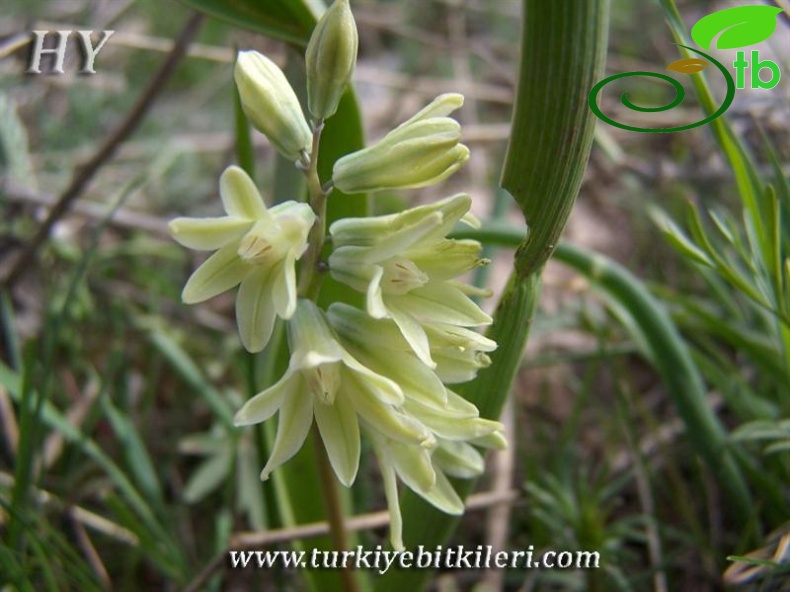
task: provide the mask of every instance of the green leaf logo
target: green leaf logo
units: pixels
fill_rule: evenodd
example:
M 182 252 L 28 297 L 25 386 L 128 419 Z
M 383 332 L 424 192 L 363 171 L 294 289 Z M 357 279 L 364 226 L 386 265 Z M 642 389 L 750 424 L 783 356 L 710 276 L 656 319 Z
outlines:
M 768 39 L 773 33 L 776 27 L 778 14 L 783 10 L 777 7 L 762 5 L 755 5 L 730 8 L 715 12 L 700 19 L 691 30 L 691 35 L 696 44 L 706 49 L 710 49 L 715 37 L 720 34 L 715 49 L 733 49 L 755 44 Z

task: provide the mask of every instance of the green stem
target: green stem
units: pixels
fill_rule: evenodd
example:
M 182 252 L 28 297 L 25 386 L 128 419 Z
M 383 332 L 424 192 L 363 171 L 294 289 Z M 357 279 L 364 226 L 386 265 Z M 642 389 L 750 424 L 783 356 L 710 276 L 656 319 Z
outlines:
M 321 134 L 324 127 L 324 121 L 320 120 L 315 124 L 311 153 L 304 169 L 307 180 L 309 204 L 317 217 L 308 237 L 308 246 L 300 273 L 298 292 L 300 297 L 316 301 L 319 294 L 323 277 L 323 273 L 321 257 L 326 236 L 327 208 L 327 198 L 331 188 L 325 190 L 322 186 L 318 172 L 318 159 Z M 349 549 L 349 537 L 341 497 L 336 478 L 319 432 L 314 426 L 313 440 L 315 451 L 315 459 L 322 488 L 332 545 L 337 552 Z M 349 566 L 342 569 L 340 575 L 345 592 L 359 592 L 360 588 L 356 575 Z
M 308 247 L 300 273 L 298 293 L 300 297 L 316 301 L 320 288 L 323 274 L 321 259 L 326 233 L 327 203 L 328 192 L 322 188 L 318 172 L 318 154 L 321 134 L 324 127 L 324 121 L 320 120 L 316 123 L 313 135 L 312 151 L 305 172 L 307 180 L 309 196 L 309 203 L 315 214 L 316 219 L 308 239 Z

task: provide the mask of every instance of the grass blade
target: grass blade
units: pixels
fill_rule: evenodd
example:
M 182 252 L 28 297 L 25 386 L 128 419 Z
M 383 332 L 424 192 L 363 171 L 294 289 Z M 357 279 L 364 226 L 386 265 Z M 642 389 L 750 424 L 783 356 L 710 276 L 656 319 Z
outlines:
M 717 479 L 739 521 L 745 525 L 750 522 L 754 505 L 746 481 L 728 446 L 727 434 L 718 419 L 708 406 L 703 381 L 687 347 L 667 313 L 646 288 L 630 271 L 606 257 L 562 243 L 555 252 L 555 258 L 588 278 L 607 300 L 615 304 L 615 310 L 626 312 L 627 318 L 622 319 L 626 328 L 636 331 L 635 340 L 646 347 L 644 353 L 662 377 L 674 404 L 686 426 L 689 439 Z M 468 231 L 456 234 L 460 238 L 474 238 L 507 246 L 519 245 L 524 233 L 520 229 L 500 227 L 485 227 L 480 231 Z

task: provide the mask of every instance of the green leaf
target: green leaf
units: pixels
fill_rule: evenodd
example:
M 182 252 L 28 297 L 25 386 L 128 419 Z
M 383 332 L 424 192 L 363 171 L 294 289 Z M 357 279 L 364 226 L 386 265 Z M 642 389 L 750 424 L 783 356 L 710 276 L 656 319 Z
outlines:
M 60 433 L 68 443 L 72 444 L 87 457 L 94 461 L 104 472 L 131 509 L 126 511 L 130 513 L 130 523 L 136 527 L 132 530 L 139 535 L 143 534 L 154 541 L 160 541 L 162 546 L 167 549 L 168 553 L 151 551 L 149 555 L 155 562 L 170 566 L 168 570 L 181 571 L 185 563 L 178 546 L 165 528 L 159 521 L 156 514 L 125 473 L 104 451 L 97 443 L 74 426 L 48 401 L 43 401 L 40 418 L 41 424 Z M 22 402 L 23 380 L 0 361 L 0 383 L 8 392 L 13 400 L 18 403 Z
M 576 199 L 592 143 L 595 125 L 588 103 L 589 91 L 603 76 L 608 25 L 608 4 L 602 0 L 581 2 L 551 2 L 526 0 L 521 67 L 516 102 L 507 154 L 502 175 L 501 186 L 512 194 L 522 211 L 530 230 L 528 237 L 517 253 L 517 269 L 523 277 L 543 267 L 555 247 Z M 547 101 L 547 97 L 557 97 L 556 101 Z
M 320 0 L 181 0 L 186 4 L 199 11 L 234 25 L 255 31 L 264 35 L 306 48 L 308 39 L 317 18 L 325 8 Z
M 162 489 L 153 463 L 143 440 L 133 420 L 114 405 L 108 395 L 99 399 L 102 409 L 112 428 L 121 447 L 129 469 L 129 474 L 135 478 L 147 500 L 159 506 L 163 505 Z
M 677 250 L 685 257 L 701 265 L 713 267 L 714 263 L 703 250 L 698 247 L 680 228 L 680 227 L 663 212 L 657 209 L 653 209 L 650 213 L 653 219 L 672 246 Z
M 201 501 L 209 494 L 223 484 L 227 479 L 234 460 L 232 449 L 228 447 L 222 449 L 207 459 L 192 473 L 183 492 L 184 500 L 188 503 L 196 503 Z
M 641 282 L 622 266 L 600 255 L 563 245 L 557 252 L 557 259 L 585 275 L 608 300 L 615 303 L 630 316 L 630 322 L 626 324 L 641 333 L 641 340 L 650 348 L 645 354 L 653 363 L 667 385 L 672 400 L 687 428 L 689 439 L 708 464 L 726 495 L 735 514 L 746 523 L 754 507 L 745 480 L 733 456 L 726 446 L 726 431 L 708 405 L 707 395 L 701 375 L 677 329 L 663 308 L 650 294 Z
M 764 41 L 772 35 L 776 27 L 778 14 L 783 10 L 774 6 L 754 5 L 735 7 L 721 10 L 706 16 L 699 20 L 692 28 L 691 35 L 696 44 L 706 49 L 711 49 L 715 37 L 720 34 L 715 49 L 730 49 L 748 46 Z

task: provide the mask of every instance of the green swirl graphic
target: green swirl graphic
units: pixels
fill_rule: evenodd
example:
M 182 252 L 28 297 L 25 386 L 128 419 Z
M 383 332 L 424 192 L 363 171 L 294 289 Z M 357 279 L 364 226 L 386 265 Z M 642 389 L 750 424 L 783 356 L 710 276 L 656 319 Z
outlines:
M 621 96 L 621 102 L 628 109 L 641 112 L 657 112 L 669 110 L 680 104 L 685 97 L 685 91 L 683 87 L 677 80 L 666 74 L 642 71 L 623 73 L 611 76 L 600 81 L 592 88 L 588 97 L 588 102 L 591 109 L 598 118 L 616 127 L 630 131 L 649 133 L 667 133 L 687 130 L 707 124 L 721 116 L 730 106 L 734 99 L 735 93 L 735 83 L 732 76 L 723 64 L 701 51 L 684 45 L 678 45 L 704 57 L 716 66 L 725 78 L 727 85 L 727 93 L 721 107 L 711 115 L 699 121 L 687 125 L 665 128 L 642 128 L 623 124 L 614 120 L 603 113 L 598 106 L 596 100 L 599 93 L 608 83 L 618 79 L 636 76 L 644 76 L 661 79 L 670 83 L 675 88 L 675 99 L 666 105 L 655 107 L 641 107 L 633 103 L 628 97 L 626 90 Z

